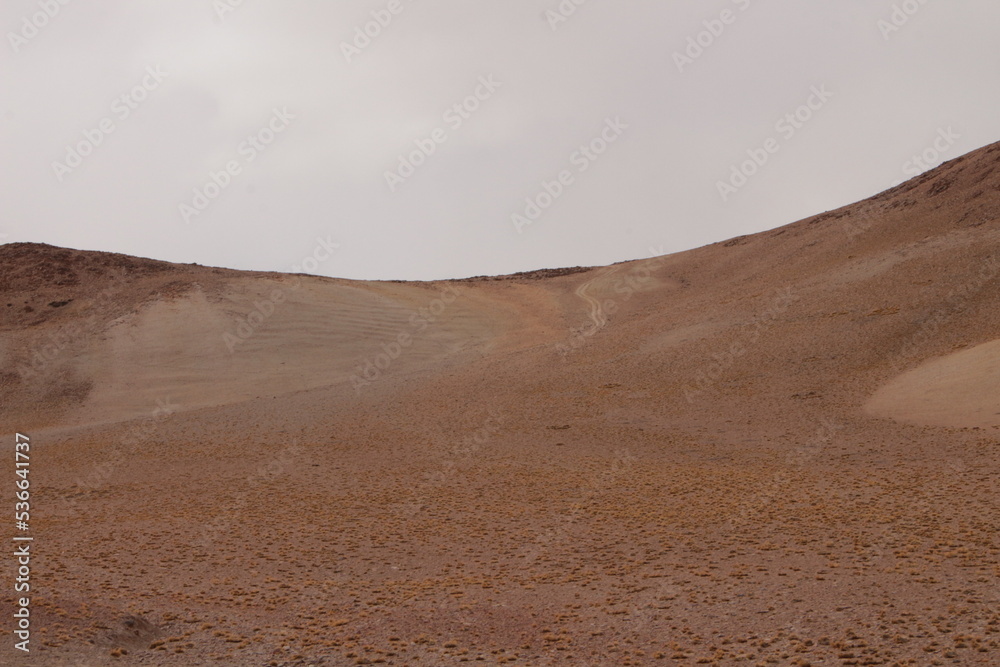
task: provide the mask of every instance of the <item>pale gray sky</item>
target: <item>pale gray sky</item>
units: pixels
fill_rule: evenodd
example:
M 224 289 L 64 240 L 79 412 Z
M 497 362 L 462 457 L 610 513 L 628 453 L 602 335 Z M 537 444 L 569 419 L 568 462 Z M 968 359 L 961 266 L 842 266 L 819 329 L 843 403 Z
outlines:
M 912 174 L 999 139 L 1000 4 L 993 0 L 768 0 L 630 0 L 390 0 L 325 2 L 296 0 L 6 0 L 0 8 L 0 233 L 5 241 L 31 241 L 242 269 L 307 271 L 346 278 L 432 279 L 575 265 L 596 265 L 680 250 L 785 224 L 871 195 Z M 399 166 L 416 150 L 417 167 Z

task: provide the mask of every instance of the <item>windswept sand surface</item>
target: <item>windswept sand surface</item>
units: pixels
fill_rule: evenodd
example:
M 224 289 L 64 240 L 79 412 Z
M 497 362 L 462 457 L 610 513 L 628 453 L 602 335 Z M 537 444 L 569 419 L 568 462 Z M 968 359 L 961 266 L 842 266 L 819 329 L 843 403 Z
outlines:
M 932 360 L 897 378 L 879 390 L 869 403 L 869 408 L 873 413 L 919 423 L 941 426 L 974 426 L 986 428 L 1000 428 L 1000 339 Z
M 377 283 L 246 273 L 22 244 L 0 247 L 3 432 L 32 435 L 34 651 L 17 665 L 451 665 L 461 663 L 539 665 L 1000 665 L 999 418 L 1000 144 L 970 154 L 870 200 L 781 228 L 683 253 L 600 268 L 432 283 Z M 0 617 L 11 619 L 12 601 L 5 591 Z M 12 650 L 2 646 L 0 664 L 15 664 Z

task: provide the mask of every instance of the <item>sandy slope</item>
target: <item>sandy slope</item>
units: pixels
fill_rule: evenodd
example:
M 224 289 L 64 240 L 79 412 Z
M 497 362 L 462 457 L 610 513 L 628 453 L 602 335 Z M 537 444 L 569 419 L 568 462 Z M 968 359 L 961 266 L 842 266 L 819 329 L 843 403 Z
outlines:
M 436 283 L 371 283 L 237 272 L 25 245 L 2 246 L 0 283 L 8 302 L 0 330 L 6 362 L 1 384 L 4 431 L 28 430 L 37 442 L 37 641 L 34 664 L 391 664 L 814 664 L 999 664 L 998 423 L 1000 144 L 957 160 L 873 199 L 768 232 L 678 254 L 594 269 Z M 231 353 L 226 337 L 257 308 L 263 315 Z M 272 314 L 262 301 L 283 293 Z
M 909 421 L 940 426 L 969 426 L 991 428 L 1000 428 L 1000 340 L 932 360 L 895 379 L 876 393 L 867 406 L 872 413 Z

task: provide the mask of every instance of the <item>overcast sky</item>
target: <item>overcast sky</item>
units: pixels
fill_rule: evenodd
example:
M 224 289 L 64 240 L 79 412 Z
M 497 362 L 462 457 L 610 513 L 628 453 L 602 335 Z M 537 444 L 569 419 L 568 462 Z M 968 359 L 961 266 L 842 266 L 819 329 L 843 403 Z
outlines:
M 676 251 L 778 226 L 870 196 L 929 167 L 1000 139 L 1000 4 L 994 0 L 767 0 L 501 0 L 311 0 L 5 0 L 0 7 L 0 233 L 4 242 L 27 241 L 244 269 L 291 271 L 364 279 L 432 279 L 613 262 Z

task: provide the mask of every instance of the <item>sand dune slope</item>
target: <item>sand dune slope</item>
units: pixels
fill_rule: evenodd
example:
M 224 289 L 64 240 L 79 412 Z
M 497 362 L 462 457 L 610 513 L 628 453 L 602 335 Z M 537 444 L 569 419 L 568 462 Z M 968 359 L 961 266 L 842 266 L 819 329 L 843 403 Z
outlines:
M 1000 469 L 1000 302 L 1000 145 L 993 144 L 868 200 L 773 230 L 677 254 L 602 267 L 428 283 L 363 282 L 240 272 L 26 244 L 0 246 L 1 431 L 32 433 L 37 565 L 32 614 L 38 648 L 31 664 L 259 665 L 452 664 L 1000 665 L 1000 512 L 996 483 Z M 11 599 L 0 597 L 0 617 L 11 618 Z
M 1000 428 L 1000 341 L 994 341 L 932 360 L 895 379 L 877 392 L 866 406 L 873 413 L 912 422 L 940 426 L 971 426 L 987 428 Z

